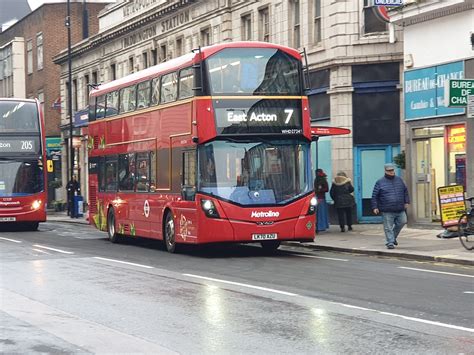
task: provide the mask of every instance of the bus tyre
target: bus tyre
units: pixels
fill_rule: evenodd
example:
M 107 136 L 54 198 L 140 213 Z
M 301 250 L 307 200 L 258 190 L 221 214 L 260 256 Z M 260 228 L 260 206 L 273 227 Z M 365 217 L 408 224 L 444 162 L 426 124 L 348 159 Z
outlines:
M 118 243 L 120 240 L 120 236 L 117 234 L 115 224 L 115 218 L 114 209 L 110 208 L 107 215 L 107 228 L 108 236 L 109 240 L 113 243 Z
M 164 240 L 166 247 L 167 251 L 171 253 L 175 253 L 176 251 L 175 227 L 173 216 L 171 212 L 168 212 L 166 215 L 164 229 Z
M 282 242 L 275 240 L 271 240 L 269 241 L 263 241 L 262 240 L 261 245 L 264 251 L 268 252 L 272 252 L 277 250 Z

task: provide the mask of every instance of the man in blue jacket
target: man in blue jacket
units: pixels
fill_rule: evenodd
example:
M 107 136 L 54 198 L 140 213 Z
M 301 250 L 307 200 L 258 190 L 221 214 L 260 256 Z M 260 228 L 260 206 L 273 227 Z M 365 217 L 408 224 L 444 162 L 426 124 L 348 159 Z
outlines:
M 384 165 L 385 171 L 385 175 L 376 182 L 372 195 L 371 206 L 375 215 L 382 213 L 387 249 L 394 249 L 394 245 L 398 245 L 397 238 L 402 228 L 407 222 L 406 210 L 410 202 L 407 187 L 401 178 L 395 175 L 395 165 L 390 163 Z

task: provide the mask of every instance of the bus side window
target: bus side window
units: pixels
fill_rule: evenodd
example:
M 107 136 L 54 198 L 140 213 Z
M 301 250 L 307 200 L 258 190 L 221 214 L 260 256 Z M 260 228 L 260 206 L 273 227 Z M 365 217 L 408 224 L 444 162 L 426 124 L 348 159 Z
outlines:
M 137 176 L 136 180 L 137 182 L 136 187 L 136 191 L 140 192 L 144 192 L 148 191 L 149 179 L 149 157 L 148 153 L 138 153 L 137 156 Z
M 194 76 L 193 69 L 191 68 L 186 68 L 182 70 L 181 69 L 179 76 L 180 76 L 179 83 L 179 98 L 185 98 L 193 96 Z
M 106 110 L 105 117 L 110 117 L 118 114 L 119 96 L 119 92 L 117 91 L 113 91 L 107 94 L 106 106 Z
M 135 154 L 133 153 L 127 154 L 119 155 L 118 166 L 118 186 L 120 191 L 133 191 L 134 187 L 135 173 Z
M 98 97 L 97 98 L 96 111 L 95 118 L 97 119 L 101 119 L 105 117 L 106 96 L 107 95 L 102 95 Z
M 150 81 L 146 81 L 138 84 L 137 91 L 137 97 L 138 97 L 137 101 L 137 105 L 138 109 L 145 108 L 149 106 L 150 104 Z
M 181 192 L 183 200 L 191 201 L 195 201 L 196 185 L 196 152 L 193 150 L 183 151 L 182 162 L 182 185 Z
M 174 72 L 163 76 L 161 82 L 161 90 L 160 103 L 166 103 L 174 101 L 177 99 L 177 74 L 178 73 Z
M 135 110 L 136 106 L 136 86 L 134 85 L 121 89 L 120 92 L 120 113 L 130 112 Z
M 152 85 L 151 83 L 152 89 L 151 87 L 152 92 L 151 101 L 151 105 L 156 105 L 159 103 L 160 93 L 160 77 L 152 79 Z
M 96 99 L 95 97 L 91 97 L 89 101 L 89 114 L 88 118 L 89 122 L 95 121 L 96 119 Z
M 106 161 L 105 173 L 106 179 L 106 191 L 117 191 L 117 162 L 116 157 L 112 157 L 114 158 L 109 158 Z

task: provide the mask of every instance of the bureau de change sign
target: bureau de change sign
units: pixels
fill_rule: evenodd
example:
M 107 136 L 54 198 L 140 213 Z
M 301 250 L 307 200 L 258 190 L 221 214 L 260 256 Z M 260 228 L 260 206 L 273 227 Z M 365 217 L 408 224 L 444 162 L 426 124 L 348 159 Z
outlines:
M 445 81 L 445 94 L 446 106 L 451 107 L 466 107 L 468 103 L 468 95 L 474 95 L 474 79 L 451 79 Z

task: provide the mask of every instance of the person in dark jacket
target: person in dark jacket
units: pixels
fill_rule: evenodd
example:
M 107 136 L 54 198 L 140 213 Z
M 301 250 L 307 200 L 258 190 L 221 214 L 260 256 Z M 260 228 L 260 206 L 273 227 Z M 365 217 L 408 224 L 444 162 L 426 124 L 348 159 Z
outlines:
M 316 176 L 314 182 L 314 190 L 316 195 L 317 201 L 317 224 L 316 228 L 318 232 L 324 231 L 329 228 L 329 223 L 328 208 L 326 200 L 326 194 L 329 189 L 327 180 L 327 176 L 323 169 L 316 169 Z
M 77 215 L 74 206 L 74 196 L 79 195 L 80 193 L 80 186 L 75 175 L 74 175 L 71 180 L 67 183 L 66 187 L 68 200 L 68 215 L 72 217 L 76 217 L 77 219 Z
M 341 232 L 345 232 L 345 224 L 347 224 L 349 231 L 352 231 L 352 209 L 355 204 L 355 200 L 352 194 L 354 190 L 351 181 L 344 172 L 339 171 L 333 181 L 330 191 L 330 195 L 334 202 L 335 207 L 337 211 L 340 228 Z
M 395 165 L 390 163 L 384 165 L 385 171 L 385 175 L 377 181 L 374 187 L 372 196 L 371 205 L 374 214 L 382 213 L 387 249 L 394 249 L 394 245 L 398 245 L 397 238 L 402 228 L 407 222 L 406 210 L 410 202 L 407 187 L 401 178 L 395 175 Z

